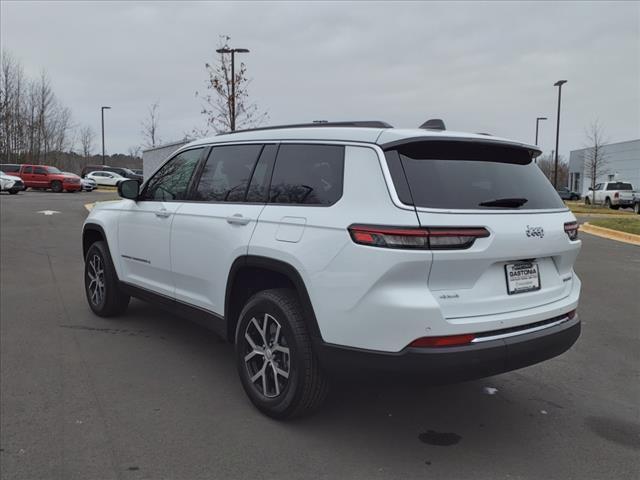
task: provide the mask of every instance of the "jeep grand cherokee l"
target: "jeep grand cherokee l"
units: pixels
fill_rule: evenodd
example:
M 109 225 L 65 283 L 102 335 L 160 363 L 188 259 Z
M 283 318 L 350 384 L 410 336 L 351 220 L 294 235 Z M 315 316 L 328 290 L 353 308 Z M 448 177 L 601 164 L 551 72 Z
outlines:
M 191 142 L 174 153 L 139 189 L 138 182 L 126 180 L 117 187 L 123 201 L 97 204 L 83 226 L 84 279 L 89 306 L 98 316 L 122 315 L 131 296 L 157 302 L 213 329 L 235 345 L 237 369 L 245 392 L 257 408 L 271 417 L 284 418 L 307 413 L 318 407 L 327 392 L 329 375 L 337 370 L 413 373 L 426 380 L 462 380 L 497 374 L 543 361 L 567 351 L 580 335 L 580 323 L 576 313 L 581 283 L 572 269 L 581 246 L 576 220 L 532 159 L 541 153 L 536 147 L 485 135 L 457 133 L 439 129 L 396 130 L 383 122 L 358 122 L 257 129 Z

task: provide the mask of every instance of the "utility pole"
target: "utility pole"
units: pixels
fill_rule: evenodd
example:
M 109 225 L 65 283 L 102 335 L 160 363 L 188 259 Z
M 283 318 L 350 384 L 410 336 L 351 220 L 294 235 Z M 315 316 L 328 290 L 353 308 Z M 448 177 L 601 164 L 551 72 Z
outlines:
M 225 48 L 221 48 L 216 50 L 217 53 L 223 54 L 230 53 L 231 55 L 231 98 L 229 99 L 230 121 L 230 129 L 232 132 L 235 131 L 236 121 L 236 107 L 235 84 L 235 53 L 249 53 L 249 50 L 241 48 L 235 49 Z
M 561 97 L 561 90 L 563 84 L 567 83 L 567 80 L 559 80 L 553 85 L 558 87 L 558 98 L 557 113 L 556 136 L 555 149 L 554 172 L 554 188 L 557 188 L 558 164 L 559 133 L 560 121 Z
M 105 165 L 105 145 L 104 126 L 104 110 L 107 109 L 111 109 L 111 107 L 109 106 L 102 106 L 101 109 L 101 119 L 102 141 L 102 165 Z

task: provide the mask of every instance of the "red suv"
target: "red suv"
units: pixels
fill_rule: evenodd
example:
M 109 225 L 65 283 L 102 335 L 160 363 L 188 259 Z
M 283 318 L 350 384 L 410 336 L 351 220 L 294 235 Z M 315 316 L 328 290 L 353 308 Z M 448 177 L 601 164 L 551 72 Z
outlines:
M 22 179 L 26 187 L 37 189 L 50 189 L 55 192 L 61 192 L 64 190 L 71 192 L 79 191 L 83 188 L 79 177 L 66 174 L 61 171 L 57 168 L 52 166 L 23 164 L 15 174 Z

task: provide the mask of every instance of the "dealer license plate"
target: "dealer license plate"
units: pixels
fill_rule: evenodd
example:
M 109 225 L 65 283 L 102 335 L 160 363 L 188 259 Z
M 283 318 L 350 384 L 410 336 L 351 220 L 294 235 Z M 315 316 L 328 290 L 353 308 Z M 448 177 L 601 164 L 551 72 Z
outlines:
M 505 264 L 505 270 L 508 294 L 510 295 L 515 294 L 539 290 L 540 288 L 540 281 L 539 268 L 537 262 L 518 262 L 518 263 Z

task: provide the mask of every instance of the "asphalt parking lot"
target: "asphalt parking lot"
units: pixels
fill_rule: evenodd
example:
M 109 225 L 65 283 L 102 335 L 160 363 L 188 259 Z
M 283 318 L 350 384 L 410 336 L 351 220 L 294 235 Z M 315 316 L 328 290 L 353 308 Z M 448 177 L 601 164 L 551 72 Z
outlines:
M 30 191 L 16 196 L 0 196 L 0 408 L 0 463 L 2 479 L 294 479 L 298 478 L 359 479 L 640 479 L 640 248 L 583 234 L 583 249 L 576 268 L 584 283 L 579 313 L 583 322 L 583 335 L 569 352 L 543 364 L 484 380 L 440 387 L 347 383 L 336 384 L 324 408 L 313 417 L 284 423 L 261 416 L 248 402 L 236 374 L 231 347 L 204 329 L 135 300 L 124 317 L 109 321 L 93 316 L 86 304 L 83 290 L 80 227 L 87 213 L 82 204 L 114 196 L 100 193 L 55 194 Z M 60 212 L 45 216 L 45 209 Z

